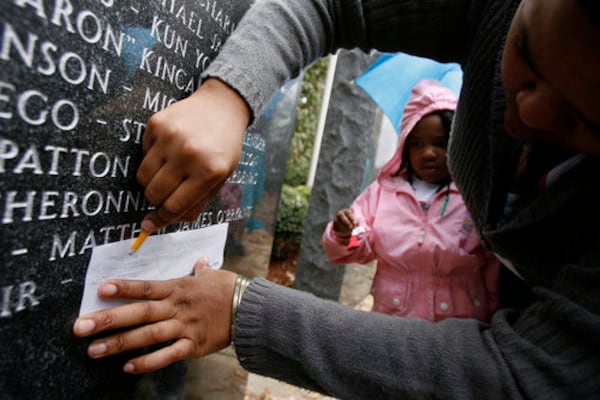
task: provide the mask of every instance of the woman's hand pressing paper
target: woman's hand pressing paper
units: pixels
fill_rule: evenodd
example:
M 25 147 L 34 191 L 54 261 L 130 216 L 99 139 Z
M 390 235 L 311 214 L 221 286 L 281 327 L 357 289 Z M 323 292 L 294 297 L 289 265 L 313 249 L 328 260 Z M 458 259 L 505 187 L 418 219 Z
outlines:
M 100 358 L 135 349 L 172 341 L 172 343 L 155 351 L 130 360 L 123 366 L 126 373 L 144 373 L 158 369 L 180 360 L 200 357 L 223 349 L 230 344 L 231 308 L 236 274 L 230 271 L 209 269 L 207 258 L 202 258 L 195 264 L 193 276 L 163 281 L 143 281 L 114 279 L 103 282 L 98 289 L 99 296 L 105 299 L 127 299 L 140 301 L 86 315 L 77 319 L 72 329 L 76 336 L 85 337 L 118 329 L 120 333 L 114 333 L 93 341 L 88 348 L 88 355 L 93 358 Z

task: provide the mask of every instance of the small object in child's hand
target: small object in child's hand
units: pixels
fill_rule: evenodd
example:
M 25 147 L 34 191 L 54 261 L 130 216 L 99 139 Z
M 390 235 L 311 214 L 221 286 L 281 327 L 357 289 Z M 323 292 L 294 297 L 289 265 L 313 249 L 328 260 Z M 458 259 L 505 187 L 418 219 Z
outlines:
M 365 232 L 365 228 L 361 226 L 356 226 L 352 231 L 347 248 L 348 250 L 352 250 L 359 247 L 360 246 L 360 242 L 358 236 L 363 233 Z

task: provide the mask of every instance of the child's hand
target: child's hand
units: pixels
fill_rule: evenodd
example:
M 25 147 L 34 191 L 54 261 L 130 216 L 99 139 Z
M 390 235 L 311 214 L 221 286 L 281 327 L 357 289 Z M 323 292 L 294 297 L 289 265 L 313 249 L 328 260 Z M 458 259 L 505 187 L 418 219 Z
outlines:
M 336 213 L 333 222 L 333 231 L 335 235 L 339 238 L 348 238 L 351 236 L 352 230 L 355 227 L 359 224 L 356 218 L 350 209 L 342 209 Z

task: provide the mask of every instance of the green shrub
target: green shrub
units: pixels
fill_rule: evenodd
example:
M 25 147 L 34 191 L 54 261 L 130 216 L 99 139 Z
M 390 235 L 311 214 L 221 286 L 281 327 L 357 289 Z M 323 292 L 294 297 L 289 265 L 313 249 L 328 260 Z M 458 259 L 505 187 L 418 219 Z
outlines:
M 274 231 L 274 237 L 271 257 L 277 259 L 283 259 L 298 253 L 301 243 L 308 206 L 311 188 L 305 185 L 307 181 L 323 94 L 329 59 L 324 57 L 313 64 L 305 70 L 290 149 L 284 182 L 282 189 Z
M 291 144 L 285 178 L 285 183 L 292 186 L 301 185 L 305 184 L 308 176 L 314 143 L 318 122 L 329 58 L 323 58 L 313 64 L 305 70 L 301 89 L 300 100 L 298 104 L 293 136 Z
M 285 258 L 292 253 L 297 253 L 300 247 L 304 228 L 304 224 L 307 213 L 311 188 L 305 185 L 295 186 L 291 186 L 284 184 L 282 189 L 274 232 L 274 240 L 272 253 L 272 257 L 279 258 Z

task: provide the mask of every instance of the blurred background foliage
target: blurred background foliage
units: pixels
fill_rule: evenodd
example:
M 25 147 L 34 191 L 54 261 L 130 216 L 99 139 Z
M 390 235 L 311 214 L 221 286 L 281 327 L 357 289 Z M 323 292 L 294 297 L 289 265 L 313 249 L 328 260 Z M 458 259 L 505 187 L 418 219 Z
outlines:
M 276 217 L 275 232 L 271 257 L 273 259 L 284 259 L 296 255 L 299 251 L 302 240 L 304 225 L 308 209 L 311 188 L 305 185 L 289 186 L 291 185 L 283 185 L 278 210 Z
M 329 59 L 328 57 L 318 60 L 305 70 L 298 106 L 295 124 L 282 191 L 278 208 L 274 233 L 274 240 L 272 254 L 272 258 L 284 258 L 295 254 L 299 251 L 307 212 L 311 189 L 306 183 L 308 177 L 322 100 Z
M 291 186 L 296 186 L 305 184 L 307 179 L 310 165 L 316 131 L 318 122 L 329 58 L 325 58 L 317 61 L 305 70 L 298 106 L 295 124 L 285 177 L 284 184 Z

